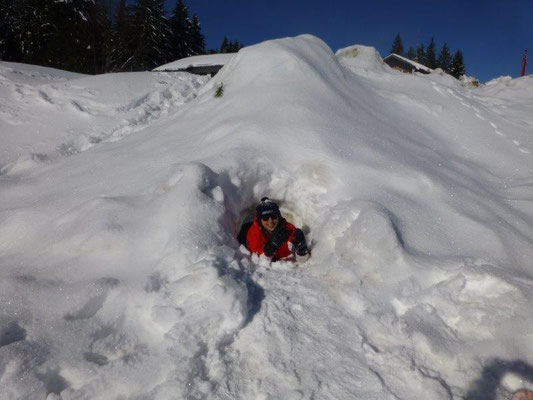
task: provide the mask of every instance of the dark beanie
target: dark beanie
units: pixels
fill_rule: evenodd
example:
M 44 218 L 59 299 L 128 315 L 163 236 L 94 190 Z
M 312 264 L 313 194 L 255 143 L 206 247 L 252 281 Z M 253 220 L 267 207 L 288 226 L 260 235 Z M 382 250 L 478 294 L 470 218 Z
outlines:
M 263 197 L 260 202 L 258 206 L 256 208 L 257 217 L 261 219 L 262 217 L 273 216 L 280 216 L 280 213 L 278 205 L 267 197 Z

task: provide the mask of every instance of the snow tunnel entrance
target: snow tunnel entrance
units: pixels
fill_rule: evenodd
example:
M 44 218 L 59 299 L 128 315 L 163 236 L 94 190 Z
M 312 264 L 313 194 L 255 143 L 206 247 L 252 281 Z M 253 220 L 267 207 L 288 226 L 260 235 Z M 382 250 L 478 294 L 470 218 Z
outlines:
M 246 247 L 246 234 L 252 223 L 256 212 L 255 208 L 257 204 L 254 204 L 247 207 L 240 212 L 236 225 L 239 229 L 237 237 L 238 242 Z M 282 217 L 295 226 L 303 230 L 306 235 L 310 232 L 306 225 L 304 225 L 303 220 L 293 205 L 289 202 L 271 199 L 278 204 Z

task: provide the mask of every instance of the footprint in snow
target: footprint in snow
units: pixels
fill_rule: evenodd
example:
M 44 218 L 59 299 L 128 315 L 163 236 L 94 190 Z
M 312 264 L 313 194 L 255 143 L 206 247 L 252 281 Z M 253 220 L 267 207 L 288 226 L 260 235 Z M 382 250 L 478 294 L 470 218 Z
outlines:
M 511 140 L 514 145 L 518 147 L 518 150 L 522 153 L 527 154 L 531 154 L 531 151 L 525 148 L 521 145 L 520 141 L 516 140 Z M 489 123 L 494 130 L 494 133 L 502 137 L 507 137 L 507 135 L 499 130 L 497 125 L 493 122 L 489 121 Z
M 0 347 L 8 345 L 15 342 L 21 341 L 26 339 L 26 330 L 20 326 L 17 322 L 13 322 L 8 325 L 0 329 Z

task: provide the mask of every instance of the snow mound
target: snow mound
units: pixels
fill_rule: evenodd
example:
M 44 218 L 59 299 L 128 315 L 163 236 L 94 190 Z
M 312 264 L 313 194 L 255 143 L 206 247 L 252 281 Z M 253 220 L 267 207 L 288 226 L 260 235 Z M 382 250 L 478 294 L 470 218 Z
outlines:
M 80 78 L 86 76 L 83 74 L 70 72 L 47 67 L 17 63 L 0 61 L 0 82 L 11 81 L 11 82 L 37 85 L 44 84 L 48 84 L 56 82 L 63 82 L 68 80 Z
M 262 90 L 269 85 L 273 85 L 272 93 L 278 96 L 288 94 L 294 89 L 299 89 L 297 94 L 301 94 L 302 83 L 310 81 L 314 84 L 308 85 L 310 90 L 315 88 L 315 82 L 324 85 L 324 90 L 329 85 L 333 86 L 333 91 L 338 86 L 344 75 L 331 50 L 323 41 L 310 35 L 302 35 L 292 39 L 270 41 L 254 46 L 247 47 L 241 50 L 214 78 L 214 85 L 223 82 L 242 90 L 249 92 Z M 289 88 L 280 93 L 276 90 L 287 84 L 291 84 Z M 291 83 L 289 77 L 296 80 Z
M 334 54 L 340 63 L 350 69 L 357 70 L 362 70 L 378 72 L 379 71 L 385 71 L 390 72 L 391 70 L 383 61 L 380 54 L 374 47 L 359 45 L 354 45 L 339 50 Z
M 522 98 L 526 100 L 530 98 L 527 95 L 527 91 L 533 89 L 533 75 L 529 75 L 517 78 L 513 78 L 509 76 L 501 77 L 492 80 L 483 85 L 482 90 L 488 94 L 509 97 L 513 96 Z
M 501 85 L 502 84 L 506 85 L 510 83 L 513 79 L 511 76 L 502 76 L 493 79 L 485 83 L 485 86 Z
M 472 89 L 477 88 L 480 86 L 480 82 L 477 78 L 465 75 L 462 75 L 459 80 L 460 81 L 462 86 L 467 88 L 471 88 Z

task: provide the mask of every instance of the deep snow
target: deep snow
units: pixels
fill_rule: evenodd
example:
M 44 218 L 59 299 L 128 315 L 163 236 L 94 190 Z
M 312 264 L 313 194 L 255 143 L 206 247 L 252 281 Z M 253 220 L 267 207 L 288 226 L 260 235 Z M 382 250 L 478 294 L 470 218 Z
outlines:
M 477 89 L 468 89 L 444 73 L 406 75 L 388 68 L 374 49 L 358 45 L 334 53 L 320 40 L 308 35 L 265 42 L 242 50 L 211 80 L 182 73 L 139 73 L 84 76 L 18 64 L 0 63 L 1 176 L 0 191 L 0 396 L 6 399 L 225 399 L 503 399 L 516 389 L 533 386 L 533 302 L 533 159 L 533 78 L 500 79 Z M 235 237 L 242 214 L 265 194 L 280 201 L 285 212 L 307 232 L 314 256 L 303 265 L 262 260 L 238 247 Z M 222 83 L 223 97 L 213 96 Z

